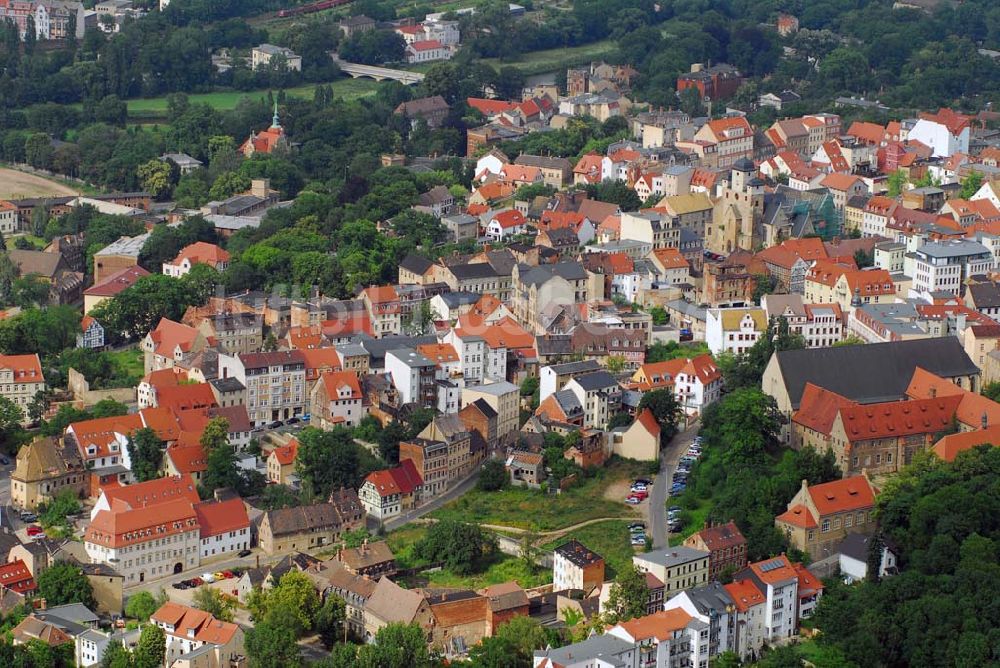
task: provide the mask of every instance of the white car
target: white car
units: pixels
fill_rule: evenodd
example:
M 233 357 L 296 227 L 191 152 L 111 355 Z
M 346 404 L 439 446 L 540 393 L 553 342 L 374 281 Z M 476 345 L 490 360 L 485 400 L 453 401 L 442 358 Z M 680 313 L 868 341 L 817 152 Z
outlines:
M 214 582 L 216 578 L 213 573 L 204 573 L 199 577 L 206 583 L 210 583 Z

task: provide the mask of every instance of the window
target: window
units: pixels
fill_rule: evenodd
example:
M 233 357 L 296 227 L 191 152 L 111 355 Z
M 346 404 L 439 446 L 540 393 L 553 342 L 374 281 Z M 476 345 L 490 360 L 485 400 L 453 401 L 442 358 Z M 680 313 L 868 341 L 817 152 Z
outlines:
M 823 533 L 827 533 L 830 529 L 830 520 L 825 518 L 822 522 L 821 531 Z

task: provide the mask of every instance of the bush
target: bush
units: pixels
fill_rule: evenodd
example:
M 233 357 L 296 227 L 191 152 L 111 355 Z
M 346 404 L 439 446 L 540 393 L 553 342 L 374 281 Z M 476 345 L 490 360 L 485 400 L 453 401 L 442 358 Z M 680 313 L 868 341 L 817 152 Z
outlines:
M 502 461 L 491 459 L 483 465 L 478 482 L 479 489 L 486 491 L 497 491 L 503 489 L 509 485 L 509 475 Z

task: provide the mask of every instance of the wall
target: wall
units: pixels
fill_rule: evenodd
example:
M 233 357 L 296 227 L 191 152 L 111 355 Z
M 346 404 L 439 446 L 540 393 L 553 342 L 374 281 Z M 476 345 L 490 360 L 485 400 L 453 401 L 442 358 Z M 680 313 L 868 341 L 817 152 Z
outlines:
M 68 372 L 67 384 L 75 399 L 82 402 L 84 407 L 92 406 L 105 399 L 109 399 L 123 403 L 129 404 L 137 401 L 135 388 L 125 388 L 102 390 L 90 390 L 89 384 L 83 375 L 71 367 Z

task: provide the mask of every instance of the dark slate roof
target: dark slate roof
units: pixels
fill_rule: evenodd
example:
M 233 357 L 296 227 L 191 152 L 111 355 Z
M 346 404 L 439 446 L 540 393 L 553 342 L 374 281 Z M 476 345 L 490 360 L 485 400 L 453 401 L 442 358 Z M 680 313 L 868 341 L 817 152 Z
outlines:
M 550 365 L 550 369 L 558 375 L 573 373 L 573 374 L 594 371 L 602 370 L 603 367 L 595 360 L 583 360 L 581 361 L 576 361 L 559 364 Z
M 947 378 L 964 375 L 978 375 L 979 370 L 966 353 L 957 338 L 950 336 L 897 342 L 812 349 L 788 350 L 775 353 L 792 408 L 797 409 L 805 386 L 809 382 L 860 403 L 870 403 L 902 399 L 915 371 L 918 366 L 936 375 Z
M 484 399 L 480 398 L 471 403 L 488 419 L 490 419 L 498 416 L 498 414 L 494 408 Z
M 713 582 L 702 586 L 687 590 L 688 595 L 700 613 L 708 615 L 713 610 L 720 614 L 735 603 L 721 583 L 717 582 Z
M 498 276 L 497 271 L 488 263 L 477 263 L 451 266 L 450 269 L 455 277 L 459 280 L 477 279 L 494 277 Z
M 991 282 L 989 283 L 980 283 L 972 284 L 968 286 L 974 304 L 977 309 L 1000 307 L 1000 284 Z
M 567 334 L 560 334 L 556 335 L 550 335 L 540 336 L 536 338 L 536 348 L 539 355 L 543 356 L 554 355 L 571 354 L 573 351 L 572 336 Z
M 542 285 L 555 276 L 559 276 L 569 281 L 576 280 L 583 280 L 587 279 L 587 273 L 583 266 L 576 262 L 563 262 L 549 265 L 542 265 L 535 267 L 524 265 L 519 266 L 520 280 L 524 285 Z
M 868 557 L 869 550 L 868 545 L 869 535 L 858 533 L 849 533 L 834 551 L 862 562 L 866 562 Z
M 449 308 L 455 308 L 467 304 L 475 304 L 481 298 L 481 294 L 467 291 L 458 291 L 456 292 L 445 292 L 440 295 L 441 298 Z
M 415 253 L 409 253 L 400 263 L 399 267 L 420 275 L 422 275 L 434 264 L 428 259 Z
M 618 385 L 617 381 L 607 371 L 595 371 L 595 372 L 577 376 L 573 380 L 582 387 L 585 391 L 595 390 Z
M 603 557 L 587 548 L 577 540 L 573 539 L 557 547 L 554 551 L 575 565 L 581 567 L 586 566 L 603 561 Z
M 403 348 L 414 348 L 419 345 L 428 344 L 434 344 L 438 342 L 436 336 L 432 335 L 414 337 L 408 336 L 389 336 L 378 339 L 361 339 L 360 343 L 371 357 L 371 363 L 373 367 L 377 368 L 383 365 L 386 352 Z

